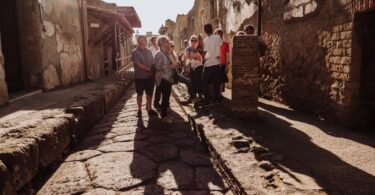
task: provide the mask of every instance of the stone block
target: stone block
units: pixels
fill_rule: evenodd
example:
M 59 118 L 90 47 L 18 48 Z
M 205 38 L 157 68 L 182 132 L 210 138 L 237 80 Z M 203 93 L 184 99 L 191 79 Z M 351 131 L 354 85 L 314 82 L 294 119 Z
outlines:
M 85 96 L 78 97 L 76 98 L 81 98 L 81 100 L 71 105 L 68 109 L 67 107 L 67 112 L 70 113 L 74 114 L 80 117 L 82 121 L 82 125 L 85 130 L 85 131 L 89 129 L 104 116 L 105 110 L 105 104 L 104 95 L 102 94 L 97 93 L 95 94 L 89 94 Z
M 340 40 L 341 38 L 340 33 L 338 32 L 334 32 L 336 33 L 333 33 L 332 37 L 332 41 Z
M 28 130 L 26 136 L 32 138 L 33 138 L 37 141 L 39 153 L 39 162 L 42 167 L 45 167 L 59 159 L 65 149 L 66 149 L 70 142 L 70 124 L 68 120 L 64 118 L 52 118 L 43 121 L 35 128 Z
M 11 174 L 8 169 L 2 161 L 0 159 L 0 194 L 5 195 L 11 195 L 16 194 L 15 190 L 12 186 L 10 176 L 11 178 Z
M 57 73 L 56 69 L 53 64 L 50 64 L 48 68 L 47 69 L 43 71 L 43 88 L 48 90 L 53 89 L 58 86 L 59 86 L 59 82 Z
M 340 34 L 340 38 L 344 40 L 350 40 L 352 37 L 352 32 L 350 31 L 344 31 L 346 32 L 341 32 Z
M 334 32 L 339 32 L 343 30 L 343 25 L 337 25 L 333 27 L 332 30 Z
M 88 174 L 86 170 L 85 164 L 81 162 L 65 162 L 60 167 L 37 194 L 39 195 L 48 194 L 80 194 L 86 191 L 90 186 L 90 179 Z M 68 172 L 70 174 L 64 174 Z
M 342 57 L 341 60 L 340 64 L 345 65 L 350 65 L 351 61 L 351 57 Z
M 10 181 L 12 188 L 12 190 L 17 191 L 30 181 L 37 173 L 39 164 L 39 151 L 36 139 L 28 138 L 7 138 L 0 141 L 0 159 L 7 168 L 11 174 L 8 181 L 4 181 L 6 183 Z
M 336 56 L 341 56 L 345 55 L 346 50 L 344 49 L 339 48 L 335 48 L 333 51 L 333 55 Z
M 311 1 L 311 2 L 305 5 L 304 8 L 304 14 L 306 15 L 314 12 L 317 8 L 317 3 L 315 1 Z
M 343 40 L 343 47 L 346 48 L 351 48 L 352 47 L 352 43 L 350 39 L 348 40 Z
M 351 22 L 349 23 L 343 24 L 343 30 L 350 31 L 353 29 L 353 23 Z

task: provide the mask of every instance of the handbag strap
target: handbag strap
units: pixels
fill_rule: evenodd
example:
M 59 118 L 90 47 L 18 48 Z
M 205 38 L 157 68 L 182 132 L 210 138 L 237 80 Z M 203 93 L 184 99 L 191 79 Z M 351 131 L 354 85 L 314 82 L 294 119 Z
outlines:
M 174 64 L 173 63 L 172 61 L 169 57 L 164 51 L 160 50 L 167 58 L 170 64 Z

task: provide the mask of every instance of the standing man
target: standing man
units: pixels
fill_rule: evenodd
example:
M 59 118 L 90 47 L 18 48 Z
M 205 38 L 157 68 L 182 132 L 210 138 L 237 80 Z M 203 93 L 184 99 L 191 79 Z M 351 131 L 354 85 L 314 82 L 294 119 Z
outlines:
M 267 47 L 264 41 L 261 37 L 258 36 L 258 46 L 260 54 L 260 58 L 261 57 L 265 56 L 265 53 L 267 49 Z M 251 25 L 246 25 L 244 28 L 245 33 L 246 31 L 246 35 L 254 35 L 255 30 L 253 26 Z
M 229 82 L 228 81 L 227 73 L 227 69 L 230 63 L 229 58 L 229 43 L 224 40 L 223 35 L 223 30 L 219 29 L 215 29 L 215 34 L 219 36 L 223 41 L 223 42 L 220 48 L 220 53 L 221 77 L 221 87 L 220 85 L 221 92 L 224 92 L 225 90 L 225 83 Z
M 155 91 L 153 104 L 155 108 L 159 108 L 161 107 L 160 103 L 161 95 L 160 87 L 158 86 L 156 86 Z M 157 53 L 160 49 L 157 43 L 157 36 L 156 38 L 155 36 L 151 38 L 151 44 L 152 44 L 149 48 L 149 49 L 152 53 L 153 57 L 155 58 L 155 57 Z
M 146 98 L 147 102 L 146 105 L 146 109 L 149 115 L 156 115 L 157 113 L 151 109 L 152 96 L 154 87 L 154 77 L 152 69 L 154 68 L 154 59 L 150 50 L 146 48 L 147 44 L 147 38 L 144 36 L 139 36 L 137 40 L 138 45 L 136 49 L 133 50 L 132 54 L 132 58 L 134 65 L 134 70 L 135 86 L 137 94 L 138 114 L 137 112 L 138 117 L 142 117 L 142 101 L 144 90 L 146 93 Z
M 149 49 L 152 53 L 153 57 L 155 58 L 156 53 L 160 50 L 157 44 L 157 36 L 156 38 L 155 36 L 151 38 L 151 44 L 152 44 L 149 48 Z
M 212 102 L 213 103 L 219 103 L 220 101 L 220 47 L 223 41 L 219 36 L 213 34 L 213 29 L 212 25 L 208 23 L 208 24 L 204 25 L 204 30 L 207 36 L 204 41 L 204 59 L 205 59 L 203 76 L 202 77 L 202 86 L 204 97 L 204 106 L 208 105 Z M 210 97 L 209 92 L 209 84 L 212 83 L 213 87 L 213 97 Z

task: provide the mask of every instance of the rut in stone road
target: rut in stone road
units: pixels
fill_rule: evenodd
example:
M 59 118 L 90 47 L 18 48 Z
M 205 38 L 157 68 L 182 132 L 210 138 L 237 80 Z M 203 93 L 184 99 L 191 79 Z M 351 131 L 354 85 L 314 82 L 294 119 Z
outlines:
M 172 124 L 161 123 L 159 117 L 148 117 L 145 110 L 141 119 L 136 117 L 137 111 L 135 88 L 131 88 L 103 120 L 95 126 L 78 146 L 75 152 L 68 156 L 57 170 L 38 192 L 39 195 L 52 194 L 180 194 L 232 194 L 213 166 L 205 149 L 191 131 L 190 126 L 183 118 L 182 112 L 176 103 L 172 98 L 171 107 L 171 115 L 176 121 Z

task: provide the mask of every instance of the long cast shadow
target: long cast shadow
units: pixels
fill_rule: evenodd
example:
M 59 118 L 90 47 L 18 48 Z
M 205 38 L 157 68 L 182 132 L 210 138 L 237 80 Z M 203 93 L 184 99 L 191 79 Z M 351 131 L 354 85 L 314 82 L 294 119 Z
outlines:
M 244 121 L 234 118 L 226 112 L 225 108 L 214 108 L 209 110 L 200 111 L 200 115 L 205 115 L 210 112 L 214 120 L 214 124 L 222 128 L 235 128 L 246 136 L 251 137 L 263 147 L 268 149 L 275 154 L 282 154 L 284 158 L 280 159 L 271 158 L 263 153 L 254 152 L 255 157 L 259 162 L 265 160 L 269 161 L 276 167 L 288 174 L 298 182 L 301 182 L 292 172 L 298 173 L 312 177 L 315 181 L 323 190 L 329 194 L 375 194 L 375 176 L 368 173 L 344 161 L 331 152 L 314 144 L 309 136 L 301 131 L 295 128 L 288 122 L 277 117 L 269 112 L 260 110 L 258 121 Z M 291 173 L 283 168 L 284 167 L 292 171 Z
M 167 192 L 176 191 L 183 195 L 185 195 L 197 193 L 210 194 L 210 189 L 221 192 L 224 193 L 228 191 L 220 176 L 213 167 L 213 165 L 209 160 L 208 153 L 193 134 L 188 124 L 179 113 L 172 110 L 177 107 L 170 106 L 173 107 L 169 114 L 173 117 L 175 122 L 172 124 L 168 124 L 162 123 L 158 117 L 149 117 L 147 122 L 142 121 L 146 118 L 140 118 L 138 121 L 138 127 L 136 133 L 135 139 L 140 139 L 146 134 L 149 136 L 147 140 L 153 140 L 154 143 L 146 148 L 142 144 L 138 145 L 136 141 L 134 147 L 135 152 L 131 168 L 131 172 L 134 177 L 143 180 L 142 183 L 141 188 L 143 188 L 144 194 L 155 195 L 167 194 Z M 158 165 L 154 171 L 156 177 L 149 179 L 144 179 L 137 174 L 139 171 L 136 165 L 143 163 L 141 156 L 146 156 Z M 195 154 L 199 153 L 207 156 L 207 158 L 201 157 L 200 158 L 206 165 L 189 165 L 181 159 L 181 151 L 188 151 Z M 171 182 L 176 184 L 175 188 L 171 189 L 164 186 L 160 180 L 167 171 L 172 174 L 173 178 Z M 197 179 L 197 168 L 204 168 L 204 170 L 208 170 L 209 174 L 202 179 Z M 189 142 L 191 143 L 185 146 L 178 144 L 178 142 Z M 155 147 L 155 150 L 151 149 L 152 153 L 145 150 L 150 150 L 150 147 Z M 173 154 L 177 148 L 177 156 Z M 158 150 L 161 145 L 165 146 Z

